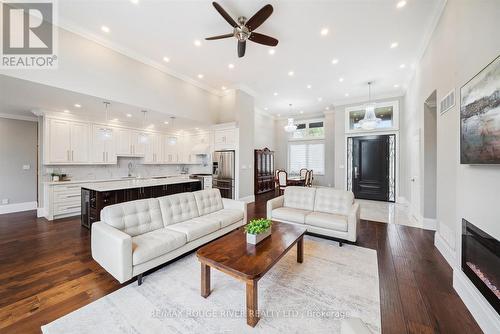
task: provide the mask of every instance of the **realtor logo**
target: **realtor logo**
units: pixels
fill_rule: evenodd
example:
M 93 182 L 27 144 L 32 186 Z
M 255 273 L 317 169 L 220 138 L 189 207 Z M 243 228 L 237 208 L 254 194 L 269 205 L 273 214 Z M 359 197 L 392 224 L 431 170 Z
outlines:
M 30 2 L 16 0 L 2 3 L 2 55 L 1 68 L 55 68 L 57 64 L 57 57 L 55 54 L 55 34 L 54 21 L 55 17 L 54 12 L 54 2 L 50 1 Z

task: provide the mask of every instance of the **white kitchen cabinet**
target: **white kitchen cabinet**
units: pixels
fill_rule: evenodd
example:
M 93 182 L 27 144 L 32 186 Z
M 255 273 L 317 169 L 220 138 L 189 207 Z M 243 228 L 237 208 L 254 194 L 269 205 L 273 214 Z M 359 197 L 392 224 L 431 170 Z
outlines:
M 50 221 L 60 218 L 80 215 L 81 211 L 81 188 L 84 183 L 58 184 L 47 183 L 44 190 L 45 198 L 44 216 Z
M 116 145 L 116 134 L 115 129 L 95 124 L 92 128 L 92 132 L 91 157 L 91 162 L 95 163 L 104 164 L 117 164 Z M 109 137 L 104 137 L 102 133 L 104 129 L 109 129 L 111 132 Z
M 182 137 L 175 137 L 177 138 L 175 143 L 169 142 L 168 138 L 172 136 L 169 135 L 164 135 L 166 136 L 162 136 L 163 148 L 163 153 L 164 163 L 167 164 L 177 164 L 181 163 L 181 155 L 182 153 L 180 147 L 181 147 Z
M 154 133 L 150 133 L 148 136 L 148 140 L 146 144 L 144 163 L 147 164 L 164 164 L 162 149 L 163 150 L 162 140 L 163 136 L 159 134 Z
M 49 119 L 48 122 L 46 140 L 46 154 L 44 159 L 46 164 L 72 164 L 89 163 L 89 127 L 88 123 L 69 121 L 65 120 Z
M 140 142 L 140 131 L 124 128 L 115 128 L 114 131 L 116 134 L 116 152 L 117 156 L 144 156 L 145 152 L 145 145 Z
M 218 130 L 215 130 L 214 137 L 214 142 L 215 150 L 219 150 L 236 149 L 236 145 L 237 141 L 236 136 L 236 130 L 234 129 L 222 129 Z

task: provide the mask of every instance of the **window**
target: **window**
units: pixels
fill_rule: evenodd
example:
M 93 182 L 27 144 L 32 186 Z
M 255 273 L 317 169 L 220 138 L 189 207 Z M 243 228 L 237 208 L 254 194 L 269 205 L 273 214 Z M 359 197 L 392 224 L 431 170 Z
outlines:
M 302 123 L 296 123 L 297 127 L 296 131 L 291 134 L 291 139 L 315 139 L 324 138 L 324 124 L 322 120 L 311 120 L 307 121 L 298 121 Z
M 305 168 L 312 169 L 314 174 L 319 175 L 324 175 L 325 171 L 325 146 L 323 141 L 309 141 L 294 141 L 289 143 L 289 174 L 299 174 L 300 169 Z
M 376 104 L 375 113 L 376 117 L 381 120 L 377 125 L 376 129 L 367 131 L 373 131 L 396 130 L 398 129 L 398 118 L 399 104 L 397 100 L 392 102 L 384 102 Z M 359 121 L 363 119 L 365 115 L 365 111 L 364 106 L 358 106 L 354 107 L 346 108 L 346 132 L 366 132 L 367 130 L 362 129 L 359 123 Z

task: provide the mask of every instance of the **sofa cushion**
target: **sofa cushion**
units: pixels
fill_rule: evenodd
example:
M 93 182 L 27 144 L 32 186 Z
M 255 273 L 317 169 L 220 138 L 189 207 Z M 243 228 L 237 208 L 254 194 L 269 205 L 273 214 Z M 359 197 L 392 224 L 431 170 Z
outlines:
M 223 209 L 222 198 L 219 189 L 209 189 L 193 192 L 196 202 L 200 216 L 206 215 L 213 212 Z
M 186 234 L 162 228 L 144 234 L 138 235 L 132 238 L 132 264 L 137 265 L 143 263 L 160 256 L 168 253 L 186 244 L 187 240 Z
M 354 196 L 352 192 L 348 191 L 324 187 L 326 188 L 317 188 L 316 193 L 314 205 L 314 211 L 321 212 L 336 214 L 348 214 L 352 207 L 354 200 Z
M 283 207 L 279 207 L 281 208 L 277 208 L 272 211 L 272 219 L 276 219 L 284 221 L 289 222 L 304 224 L 306 215 L 310 213 L 312 211 L 308 211 L 299 209 Z
M 221 228 L 224 228 L 237 222 L 242 220 L 244 218 L 244 214 L 242 211 L 234 209 L 224 209 L 202 216 L 192 219 L 195 221 L 202 221 L 207 220 L 217 222 L 219 223 Z
M 198 210 L 195 198 L 193 193 L 186 192 L 162 197 L 158 198 L 165 227 L 174 224 L 189 220 L 199 216 Z
M 163 222 L 159 204 L 157 199 L 144 199 L 117 204 L 108 206 L 102 209 L 101 214 L 101 221 L 119 230 L 132 236 L 138 235 L 159 229 L 163 227 Z
M 290 186 L 285 188 L 284 197 L 284 207 L 313 211 L 314 205 L 315 194 L 316 188 Z
M 220 222 L 213 220 L 190 220 L 181 223 L 170 225 L 166 228 L 173 231 L 180 232 L 185 234 L 187 238 L 187 243 L 197 239 L 214 232 L 220 229 Z
M 305 224 L 327 229 L 338 231 L 347 232 L 347 217 L 343 215 L 325 213 L 317 212 L 312 212 L 305 217 Z

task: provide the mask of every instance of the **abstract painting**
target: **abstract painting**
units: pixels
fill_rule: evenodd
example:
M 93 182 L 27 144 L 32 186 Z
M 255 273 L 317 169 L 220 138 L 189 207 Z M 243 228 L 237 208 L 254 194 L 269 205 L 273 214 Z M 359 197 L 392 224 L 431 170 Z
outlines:
M 482 70 L 461 88 L 461 107 L 460 111 L 461 133 L 461 164 L 500 164 L 500 55 Z

